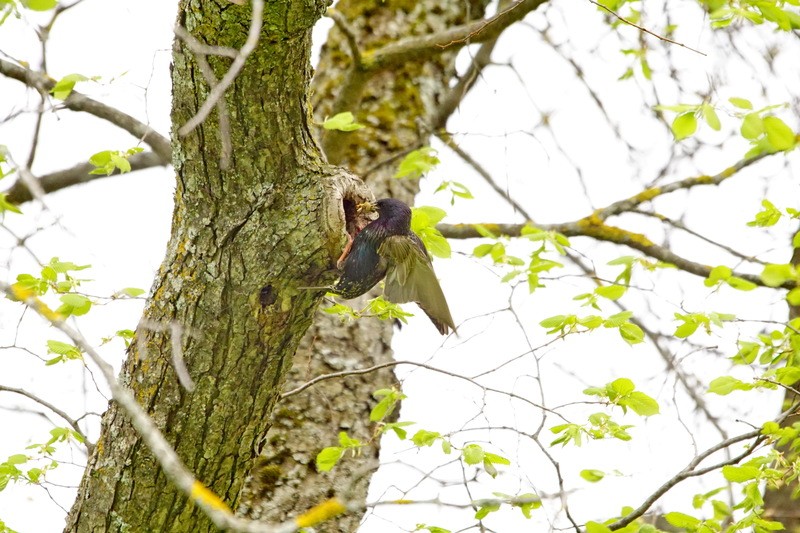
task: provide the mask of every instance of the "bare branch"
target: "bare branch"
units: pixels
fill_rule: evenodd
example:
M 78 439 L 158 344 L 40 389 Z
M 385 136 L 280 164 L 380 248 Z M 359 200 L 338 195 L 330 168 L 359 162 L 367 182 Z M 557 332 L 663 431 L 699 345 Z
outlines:
M 434 115 L 431 126 L 434 131 L 445 129 L 447 120 L 455 111 L 461 103 L 464 97 L 480 76 L 484 68 L 490 64 L 491 60 L 491 55 L 497 42 L 497 37 L 485 42 L 481 45 L 473 58 L 472 62 L 467 70 L 464 74 L 442 99 L 439 106 Z
M 76 91 L 72 91 L 67 99 L 60 104 L 73 111 L 85 112 L 107 121 L 121 128 L 143 142 L 149 145 L 165 164 L 171 163 L 172 153 L 170 141 L 150 127 L 131 116 L 115 108 L 92 99 Z M 54 80 L 47 75 L 22 67 L 4 59 L 0 59 L 0 74 L 18 81 L 40 91 L 49 92 L 55 84 Z
M 542 5 L 547 0 L 520 0 L 501 12 L 488 19 L 476 21 L 427 36 L 406 38 L 387 45 L 377 50 L 365 53 L 363 59 L 363 69 L 372 71 L 390 68 L 399 64 L 440 53 L 446 50 L 455 50 L 467 44 L 485 42 L 496 38 L 508 27 Z
M 84 162 L 63 170 L 41 176 L 35 180 L 45 194 L 67 188 L 74 185 L 91 182 L 97 179 L 111 177 L 105 174 L 90 174 L 96 167 L 90 163 Z M 154 152 L 142 152 L 131 156 L 128 160 L 131 165 L 131 171 L 140 170 L 170 164 Z M 33 199 L 30 189 L 23 180 L 18 180 L 13 186 L 6 191 L 8 201 L 17 204 L 25 203 Z M 119 175 L 116 171 L 113 175 Z
M 681 471 L 663 484 L 654 492 L 636 509 L 624 517 L 609 525 L 609 529 L 614 530 L 621 529 L 641 516 L 663 495 L 683 480 L 703 475 L 728 465 L 736 464 L 753 453 L 766 438 L 761 432 L 761 427 L 747 433 L 721 441 L 698 455 Z M 745 441 L 750 439 L 754 439 L 746 449 L 738 455 L 732 458 L 704 468 L 697 468 L 705 459 L 717 452 L 727 448 L 734 444 Z M 794 405 L 789 409 L 785 411 L 774 420 L 780 423 L 793 413 L 798 406 Z
M 292 520 L 276 525 L 236 517 L 227 504 L 198 480 L 187 468 L 144 409 L 139 405 L 130 390 L 116 380 L 114 370 L 79 332 L 68 325 L 62 316 L 52 310 L 39 298 L 0 281 L 0 290 L 13 300 L 22 302 L 55 328 L 61 331 L 97 365 L 111 390 L 112 397 L 122 408 L 157 460 L 167 477 L 199 507 L 218 528 L 245 533 L 292 533 L 304 527 L 312 526 L 346 512 L 362 508 L 364 503 L 346 502 L 334 497 L 315 506 Z
M 625 24 L 635 28 L 662 41 L 682 47 L 705 57 L 707 54 L 658 34 L 642 26 L 636 24 L 624 18 L 606 6 L 599 3 L 594 0 L 589 0 L 589 2 L 606 11 Z
M 65 412 L 49 402 L 23 389 L 0 385 L 0 392 L 7 392 L 17 394 L 25 397 L 33 401 L 51 411 L 67 422 L 73 429 L 83 439 L 83 443 L 86 447 L 89 454 L 93 451 L 94 445 L 86 436 L 78 424 L 76 420 L 71 417 Z
M 554 231 L 569 237 L 583 236 L 627 246 L 640 251 L 646 255 L 663 262 L 672 264 L 684 271 L 705 278 L 711 273 L 712 267 L 680 256 L 667 247 L 658 245 L 653 242 L 644 235 L 606 224 L 605 220 L 609 217 L 634 210 L 643 203 L 665 194 L 702 185 L 717 185 L 734 175 L 740 170 L 772 154 L 762 154 L 749 159 L 742 160 L 714 176 L 700 176 L 683 179 L 660 187 L 653 187 L 624 200 L 613 203 L 606 207 L 594 211 L 591 215 L 572 222 L 549 224 L 537 224 L 530 222 L 519 224 L 497 224 L 493 223 L 473 224 L 441 224 L 436 227 L 445 237 L 464 239 L 482 237 L 475 226 L 480 225 L 496 234 L 514 237 L 520 236 L 524 227 L 531 226 L 546 231 Z M 767 286 L 758 275 L 735 272 L 736 276 L 760 286 Z M 787 281 L 779 287 L 789 289 L 796 287 L 795 281 Z
M 350 48 L 351 58 L 353 61 L 353 67 L 359 69 L 362 67 L 362 59 L 355 32 L 347 20 L 342 13 L 330 7 L 325 14 L 331 18 L 339 29 L 344 35 Z

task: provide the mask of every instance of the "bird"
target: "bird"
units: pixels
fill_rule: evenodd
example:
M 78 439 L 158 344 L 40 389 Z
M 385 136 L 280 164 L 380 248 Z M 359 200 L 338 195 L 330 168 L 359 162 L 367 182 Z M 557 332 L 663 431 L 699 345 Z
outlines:
M 397 303 L 416 302 L 443 336 L 456 329 L 446 299 L 433 269 L 431 257 L 421 239 L 411 229 L 411 209 L 402 201 L 391 198 L 385 198 L 373 203 L 361 204 L 361 208 L 377 211 L 379 217 L 366 225 L 354 238 L 349 251 L 341 262 L 342 275 L 330 290 L 345 299 L 351 299 L 366 293 L 385 277 L 384 296 L 390 302 Z

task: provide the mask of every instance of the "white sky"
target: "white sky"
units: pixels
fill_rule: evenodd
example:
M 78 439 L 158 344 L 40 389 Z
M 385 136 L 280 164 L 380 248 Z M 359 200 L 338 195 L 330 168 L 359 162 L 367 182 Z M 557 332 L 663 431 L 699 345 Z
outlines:
M 724 140 L 737 125 L 728 96 L 751 98 L 756 106 L 791 101 L 790 88 L 800 86 L 797 41 L 786 40 L 775 63 L 779 79 L 756 67 L 757 53 L 747 50 L 748 63 L 736 58 L 724 40 L 713 35 L 693 3 L 679 4 L 677 40 L 707 53 L 706 57 L 672 46 L 671 59 L 689 90 L 707 91 L 710 79 L 718 84 L 712 96 L 724 125 L 720 134 L 701 126 L 698 137 L 706 143 L 693 161 L 672 156 L 671 137 L 642 106 L 642 93 L 651 106 L 654 94 L 638 73 L 634 80 L 616 82 L 630 60 L 619 53 L 620 41 L 590 4 L 558 2 L 549 14 L 553 41 L 563 44 L 583 67 L 588 80 L 636 153 L 618 141 L 568 64 L 543 43 L 537 30 L 545 27 L 541 14 L 506 32 L 494 54 L 498 66 L 491 67 L 448 126 L 463 146 L 540 222 L 572 221 L 593 209 L 638 192 L 670 158 L 673 162 L 666 180 L 719 171 L 739 159 L 747 147 L 741 139 Z M 507 363 L 502 370 L 479 378 L 480 383 L 540 401 L 540 387 L 549 407 L 587 400 L 580 391 L 625 376 L 660 402 L 662 414 L 645 420 L 613 410 L 614 420 L 635 425 L 630 443 L 600 441 L 548 450 L 560 461 L 572 515 L 579 521 L 608 518 L 624 505 L 638 506 L 643 497 L 685 465 L 695 452 L 719 440 L 665 371 L 663 362 L 648 343 L 629 348 L 614 331 L 599 331 L 554 342 L 537 323 L 555 314 L 613 314 L 618 310 L 605 302 L 602 313 L 583 308 L 572 297 L 592 289 L 570 266 L 531 296 L 523 284 L 513 291 L 486 262 L 465 257 L 478 242 L 452 243 L 458 254 L 435 265 L 462 336 L 442 341 L 424 316 L 414 317 L 393 342 L 397 358 L 423 362 L 470 377 Z M 149 288 L 168 236 L 173 183 L 170 169 L 152 169 L 71 189 L 47 197 L 48 211 L 26 204 L 24 220 L 9 214 L 5 222 L 22 234 L 34 226 L 47 227 L 28 243 L 44 262 L 53 256 L 91 266 L 86 292 L 103 296 L 127 286 Z M 88 0 L 59 19 L 48 47 L 48 71 L 55 79 L 72 72 L 101 77 L 99 83 L 82 83 L 77 89 L 145 120 L 165 135 L 169 133 L 169 60 L 174 2 Z M 453 443 L 477 442 L 513 461 L 495 481 L 482 473 L 471 497 L 491 497 L 493 493 L 557 492 L 552 469 L 532 443 L 511 430 L 463 431 L 471 427 L 512 427 L 523 432 L 536 429 L 541 412 L 451 377 L 400 366 L 406 399 L 400 418 L 441 433 L 455 432 Z M 785 261 L 787 236 L 796 228 L 782 221 L 771 240 L 764 230 L 743 226 L 758 210 L 765 193 L 780 207 L 797 207 L 798 188 L 779 157 L 747 169 L 718 189 L 670 195 L 655 202 L 658 212 L 680 219 L 708 236 L 768 260 Z M 784 319 L 785 309 L 778 294 L 760 289 L 748 294 L 706 289 L 700 280 L 671 271 L 654 276 L 639 270 L 623 302 L 651 327 L 672 334 L 675 311 L 726 311 L 747 319 Z M 463 161 L 439 146 L 442 165 L 424 180 L 417 205 L 437 205 L 449 211 L 448 222 L 522 221 Z M 76 362 L 48 367 L 22 350 L 1 350 L 0 384 L 31 389 L 72 414 L 102 410 L 105 404 Z M 130 148 L 135 140 L 88 115 L 60 112 L 46 116 L 34 173 L 66 168 L 100 150 Z M 39 486 L 14 485 L 0 493 L 0 520 L 22 532 L 60 530 L 75 491 L 54 486 L 48 489 L 57 506 Z M 382 508 L 368 516 L 363 532 L 409 531 L 419 522 L 457 530 L 474 522 L 470 512 L 429 507 Z M 7 409 L 28 403 L 0 392 L 0 457 L 23 452 L 26 445 L 45 440 L 52 425 L 41 417 Z M 135 327 L 142 303 L 112 302 L 78 322 L 87 338 L 97 341 L 119 329 Z M 710 398 L 710 409 L 727 420 L 732 435 L 749 429 L 735 418 L 756 424 L 777 411 L 778 397 L 762 393 L 750 412 L 736 394 L 724 399 Z M 38 44 L 28 25 L 40 20 L 9 21 L 0 28 L 0 50 L 13 58 L 39 65 Z M 435 448 L 420 451 L 392 437 L 383 440 L 383 458 L 429 469 L 450 460 Z M 394 463 L 376 474 L 369 499 L 391 498 L 415 484 L 420 474 Z M 724 360 L 703 355 L 687 344 L 674 346 L 684 368 L 704 383 L 731 370 Z M 573 244 L 605 279 L 614 279 L 620 268 L 604 264 L 631 251 L 574 238 Z M 648 38 L 661 103 L 699 103 L 700 97 L 671 90 L 662 45 Z M 0 140 L 17 160 L 25 160 L 31 137 L 30 116 L 0 126 Z M 728 255 L 677 234 L 669 240 L 679 253 L 707 264 L 737 265 Z M 691 338 L 731 355 L 737 337 L 746 338 L 763 325 L 747 323 Z M 0 116 L 19 108 L 34 109 L 38 100 L 17 83 L 0 80 Z M 58 337 L 27 316 L 19 329 L 19 344 L 46 358 L 45 340 Z M 690 494 L 718 485 L 719 475 L 699 486 L 687 484 L 669 494 L 661 505 L 668 510 L 690 510 Z M 0 347 L 14 343 L 20 308 L 0 302 Z M 464 182 L 478 199 L 449 205 L 449 196 L 433 192 L 442 179 Z M 463 485 L 443 489 L 425 483 L 409 497 L 464 501 Z M 8 280 L 34 268 L 25 253 L 17 249 L 8 261 L 0 261 L 0 276 Z M 519 510 L 503 510 L 486 521 L 503 532 L 524 527 Z M 658 242 L 664 237 L 659 225 L 642 218 L 620 222 Z M 62 464 L 47 480 L 72 487 L 79 481 L 80 467 Z M 555 501 L 534 514 L 534 522 L 566 526 Z M 576 404 L 560 411 L 578 423 L 603 406 Z M 584 467 L 619 472 L 592 486 L 577 475 Z M 119 340 L 102 347 L 104 355 L 118 366 L 123 354 Z M 744 39 L 754 48 L 775 37 L 763 30 Z M 632 28 L 621 29 L 626 48 L 636 46 L 638 35 Z M 437 470 L 437 476 L 459 481 L 460 467 Z M 551 113 L 552 133 L 538 126 L 541 111 Z M 522 258 L 533 249 L 524 243 L 509 244 Z M 797 131 L 797 111 L 780 115 Z M 587 200 L 574 168 L 577 164 L 590 195 Z M 61 455 L 81 464 L 84 458 L 75 451 Z M 0 248 L 4 254 L 11 245 L 0 232 Z M 541 441 L 547 445 L 552 438 L 546 430 Z M 772 80 L 763 95 L 761 81 Z M 96 416 L 89 433 L 96 438 Z M 743 380 L 753 374 L 736 369 Z M 545 427 L 561 423 L 551 416 Z M 660 29 L 657 13 L 649 20 Z M 797 152 L 790 157 L 796 173 Z

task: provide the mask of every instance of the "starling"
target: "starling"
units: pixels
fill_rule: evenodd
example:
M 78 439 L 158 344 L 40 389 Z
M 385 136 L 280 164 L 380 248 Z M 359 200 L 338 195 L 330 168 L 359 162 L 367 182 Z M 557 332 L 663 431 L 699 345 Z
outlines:
M 415 302 L 428 316 L 442 335 L 456 329 L 445 297 L 433 269 L 430 255 L 420 238 L 410 229 L 411 209 L 399 200 L 386 198 L 368 206 L 377 210 L 379 217 L 365 227 L 355 236 L 350 249 L 342 263 L 343 274 L 331 290 L 347 300 L 364 294 L 385 277 L 384 296 L 388 301 L 395 303 Z

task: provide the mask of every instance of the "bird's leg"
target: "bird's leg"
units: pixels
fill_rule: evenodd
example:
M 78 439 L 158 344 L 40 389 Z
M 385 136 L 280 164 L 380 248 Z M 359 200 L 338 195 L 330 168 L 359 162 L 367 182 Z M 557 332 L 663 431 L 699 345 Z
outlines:
M 346 233 L 347 238 L 347 242 L 341 254 L 336 263 L 337 268 L 341 269 L 343 265 L 345 260 L 349 254 L 352 248 L 354 238 L 348 233 Z

